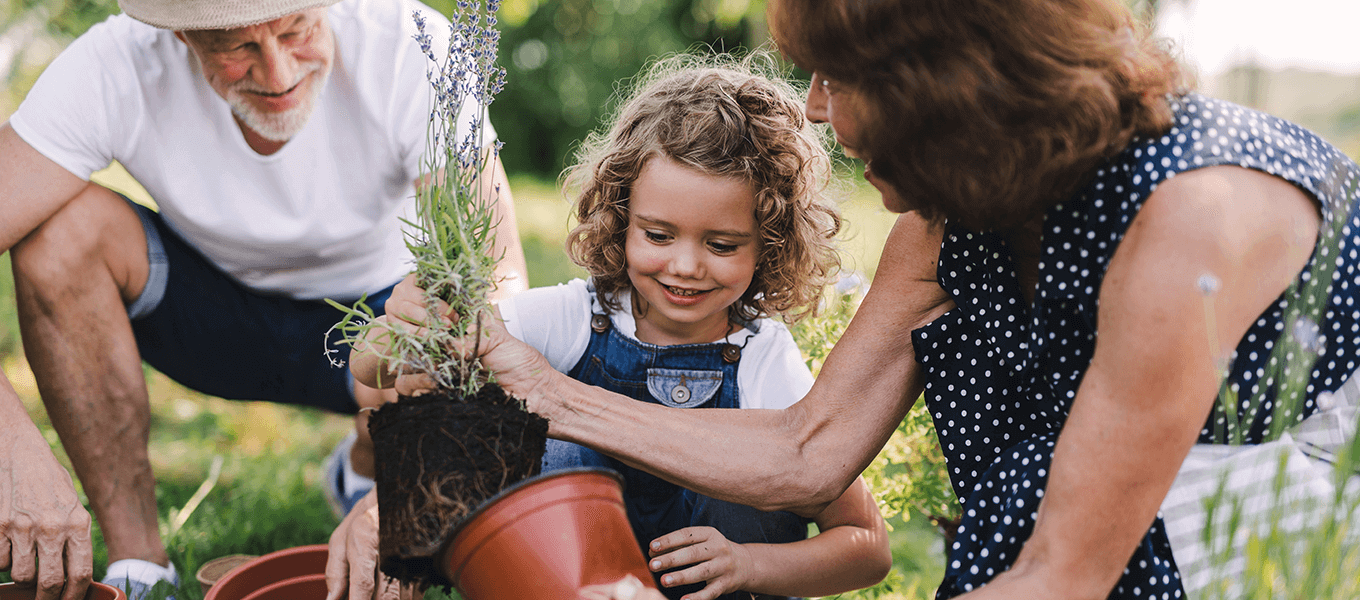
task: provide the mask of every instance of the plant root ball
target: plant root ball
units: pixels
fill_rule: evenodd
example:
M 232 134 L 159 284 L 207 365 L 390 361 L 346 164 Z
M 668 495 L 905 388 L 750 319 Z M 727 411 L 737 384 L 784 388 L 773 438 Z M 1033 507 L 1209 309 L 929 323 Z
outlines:
M 524 410 L 522 403 L 506 395 L 498 385 L 488 383 L 472 398 L 464 398 L 456 391 L 440 390 L 415 397 L 404 397 L 373 412 L 368 426 L 374 443 L 380 531 L 379 552 L 382 572 L 403 582 L 417 584 L 422 590 L 432 585 L 452 585 L 435 569 L 435 556 L 472 511 L 506 487 L 539 473 L 548 429 L 548 420 Z

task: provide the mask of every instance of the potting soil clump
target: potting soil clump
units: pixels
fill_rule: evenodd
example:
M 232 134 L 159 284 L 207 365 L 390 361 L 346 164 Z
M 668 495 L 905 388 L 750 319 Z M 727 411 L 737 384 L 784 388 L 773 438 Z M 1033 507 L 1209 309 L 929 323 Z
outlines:
M 548 430 L 548 420 L 526 411 L 521 402 L 505 394 L 499 386 L 489 383 L 468 399 L 455 392 L 439 391 L 403 398 L 374 412 L 368 426 L 374 442 L 380 532 L 379 547 L 381 572 L 403 582 L 417 584 L 422 590 L 430 585 L 451 586 L 435 569 L 435 557 L 470 513 L 506 487 L 539 473 Z

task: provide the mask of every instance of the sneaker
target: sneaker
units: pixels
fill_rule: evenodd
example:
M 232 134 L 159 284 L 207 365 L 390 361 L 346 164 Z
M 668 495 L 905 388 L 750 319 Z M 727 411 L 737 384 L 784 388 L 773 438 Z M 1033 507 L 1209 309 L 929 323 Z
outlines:
M 323 489 L 328 503 L 337 517 L 343 519 L 352 509 L 374 486 L 373 480 L 355 473 L 350 462 L 350 451 L 357 438 L 357 432 L 351 431 L 336 447 L 323 464 Z
M 175 600 L 174 594 L 180 586 L 180 579 L 172 562 L 168 568 L 148 561 L 136 559 L 123 559 L 110 564 L 102 583 L 124 591 L 129 600 L 147 600 L 153 598 L 163 598 L 167 600 Z

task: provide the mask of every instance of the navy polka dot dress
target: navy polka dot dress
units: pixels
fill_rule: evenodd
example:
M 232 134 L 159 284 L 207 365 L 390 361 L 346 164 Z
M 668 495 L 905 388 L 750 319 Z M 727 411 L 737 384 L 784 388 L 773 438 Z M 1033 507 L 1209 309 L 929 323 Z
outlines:
M 1261 316 L 1234 351 L 1224 397 L 1201 433 L 1201 443 L 1217 443 L 1235 436 L 1249 444 L 1263 440 L 1275 419 L 1291 424 L 1314 412 L 1318 393 L 1336 390 L 1360 362 L 1357 251 L 1360 246 L 1356 165 L 1332 146 L 1293 124 L 1253 110 L 1197 95 L 1173 98 L 1174 126 L 1161 138 L 1137 139 L 1096 173 L 1095 179 L 1069 200 L 1049 210 L 1044 220 L 1037 292 L 1032 307 L 1023 299 L 1009 249 L 999 236 L 951 227 L 945 234 L 937 271 L 938 281 L 958 306 L 912 335 L 927 380 L 925 395 L 964 514 L 937 599 L 949 598 L 979 587 L 1010 567 L 1031 532 L 1036 511 L 1044 492 L 1052 450 L 1094 351 L 1100 286 L 1110 260 L 1141 205 L 1159 183 L 1191 169 L 1214 165 L 1238 165 L 1282 177 L 1310 193 L 1321 205 L 1323 228 L 1316 254 L 1298 278 L 1300 290 L 1330 281 L 1330 291 L 1310 294 L 1287 291 Z M 1182 598 L 1179 574 L 1159 517 L 1140 543 L 1110 599 Z M 1283 381 L 1302 379 L 1290 370 L 1308 370 L 1304 405 L 1277 418 L 1273 401 Z M 1215 292 L 1217 283 L 1209 276 L 1199 282 L 1206 294 Z

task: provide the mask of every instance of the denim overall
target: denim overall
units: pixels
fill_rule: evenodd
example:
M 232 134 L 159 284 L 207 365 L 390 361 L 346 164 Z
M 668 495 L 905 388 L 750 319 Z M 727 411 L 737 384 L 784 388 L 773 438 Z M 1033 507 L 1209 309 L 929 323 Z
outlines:
M 576 380 L 639 400 L 682 409 L 707 408 L 739 408 L 736 373 L 742 347 L 725 343 L 656 346 L 632 339 L 618 332 L 606 315 L 595 314 L 591 322 L 592 332 L 587 352 L 567 374 Z M 647 546 L 656 537 L 690 526 L 711 526 L 735 543 L 787 543 L 806 539 L 808 520 L 788 512 L 766 512 L 700 495 L 577 444 L 549 439 L 543 462 L 543 472 L 583 466 L 605 467 L 619 472 L 625 479 L 624 496 L 629 519 L 644 556 L 649 556 Z M 702 583 L 671 588 L 659 587 L 672 600 L 704 588 Z M 718 597 L 722 600 L 751 599 L 753 594 L 732 592 Z

